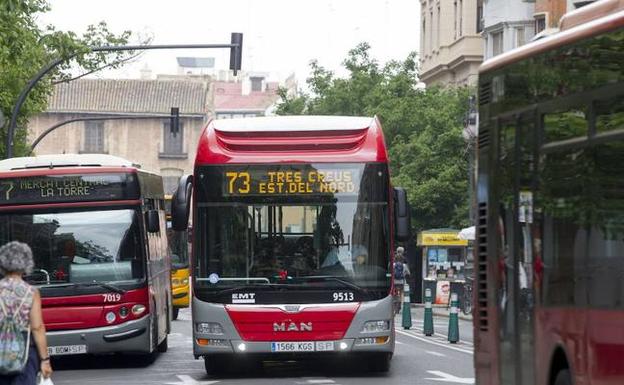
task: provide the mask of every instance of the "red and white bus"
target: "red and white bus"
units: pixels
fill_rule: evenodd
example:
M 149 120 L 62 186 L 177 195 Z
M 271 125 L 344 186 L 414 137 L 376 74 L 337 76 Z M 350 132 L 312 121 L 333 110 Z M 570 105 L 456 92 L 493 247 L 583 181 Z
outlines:
M 394 239 L 407 237 L 409 212 L 404 190 L 391 188 L 386 148 L 380 124 L 377 118 L 292 116 L 222 120 L 210 121 L 200 139 L 193 176 L 182 179 L 172 204 L 174 229 L 183 230 L 188 219 L 190 184 L 193 198 L 193 345 L 195 358 L 204 357 L 207 373 L 213 373 L 246 360 L 253 361 L 360 355 L 373 370 L 388 371 L 395 344 L 393 313 L 391 264 Z
M 479 385 L 624 385 L 624 0 L 605 0 L 582 8 L 565 16 L 558 33 L 487 61 L 481 67 L 479 80 L 478 201 L 475 272 L 476 277 L 474 318 L 476 379 Z
M 154 356 L 153 352 L 166 350 L 171 316 L 171 292 L 162 177 L 143 171 L 130 162 L 114 156 L 84 154 L 80 155 L 55 155 L 7 159 L 0 162 L 0 243 L 16 240 L 28 244 L 34 253 L 35 271 L 25 279 L 40 289 L 50 355 L 93 354 L 120 352 L 145 353 L 148 358 Z

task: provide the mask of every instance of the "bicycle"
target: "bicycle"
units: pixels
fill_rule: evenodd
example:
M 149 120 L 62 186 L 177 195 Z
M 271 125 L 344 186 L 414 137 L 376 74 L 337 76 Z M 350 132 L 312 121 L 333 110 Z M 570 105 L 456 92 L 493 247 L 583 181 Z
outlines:
M 466 278 L 464 285 L 462 299 L 460 304 L 461 310 L 464 315 L 468 315 L 472 314 L 473 302 L 473 287 L 472 278 Z

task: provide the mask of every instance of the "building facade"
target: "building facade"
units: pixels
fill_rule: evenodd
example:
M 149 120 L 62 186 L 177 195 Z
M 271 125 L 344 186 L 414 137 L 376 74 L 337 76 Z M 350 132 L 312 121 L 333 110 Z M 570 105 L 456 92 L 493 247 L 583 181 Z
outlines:
M 241 77 L 237 79 L 216 80 L 214 83 L 214 102 L 216 119 L 241 118 L 273 115 L 280 98 L 278 94 L 278 87 L 284 87 L 290 95 L 296 91 L 296 84 L 294 75 L 292 75 L 282 82 L 268 81 L 268 74 L 257 72 L 255 73 L 243 73 Z
M 540 34 L 545 35 L 551 33 L 556 32 L 559 26 L 559 21 L 564 14 L 592 3 L 597 0 L 535 0 L 534 27 L 535 33 L 536 35 Z
M 496 56 L 502 53 L 521 46 L 531 41 L 535 33 L 534 24 L 535 2 L 527 0 L 484 0 L 483 9 L 483 20 L 484 54 L 486 59 Z
M 482 0 L 421 0 L 421 57 L 420 80 L 427 85 L 476 85 L 478 68 L 483 60 L 483 41 L 480 34 L 482 30 Z
M 118 116 L 151 116 L 144 119 L 81 121 L 67 124 L 47 135 L 34 149 L 34 154 L 77 153 L 104 153 L 122 157 L 140 165 L 144 169 L 163 174 L 166 191 L 171 192 L 175 187 L 180 176 L 191 173 L 199 136 L 214 107 L 210 77 L 187 77 L 174 79 L 81 79 L 57 85 L 50 99 L 47 111 L 30 120 L 28 129 L 30 144 L 51 126 L 70 119 Z M 178 107 L 180 112 L 179 132 L 174 135 L 170 128 L 171 107 Z

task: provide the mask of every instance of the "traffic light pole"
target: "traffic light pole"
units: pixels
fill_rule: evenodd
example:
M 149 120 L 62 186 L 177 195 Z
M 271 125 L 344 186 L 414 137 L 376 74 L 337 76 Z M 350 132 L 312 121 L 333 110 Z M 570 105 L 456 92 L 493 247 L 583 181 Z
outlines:
M 232 33 L 231 44 L 190 44 L 182 45 L 178 44 L 164 45 L 151 45 L 147 46 L 141 45 L 117 46 L 112 46 L 90 47 L 89 52 L 106 52 L 129 51 L 147 50 L 168 49 L 197 49 L 220 48 L 230 48 L 230 69 L 233 70 L 235 75 L 241 67 L 242 47 L 242 33 Z M 30 92 L 39 81 L 54 68 L 65 61 L 71 59 L 81 53 L 75 53 L 66 58 L 57 58 L 39 71 L 29 82 L 21 92 L 13 109 L 10 122 L 8 127 L 6 143 L 6 158 L 11 158 L 13 155 L 13 140 L 18 116 L 22 106 Z
M 172 115 L 160 114 L 143 114 L 139 115 L 130 115 L 95 117 L 87 117 L 70 119 L 53 125 L 36 138 L 31 145 L 31 153 L 39 143 L 42 140 L 49 134 L 55 130 L 67 124 L 76 122 L 87 121 L 95 121 L 118 120 L 136 120 L 161 118 L 166 119 L 171 119 L 172 123 L 172 127 L 179 124 L 177 122 L 178 117 Z M 178 133 L 172 130 L 174 135 Z M 173 123 L 175 119 L 176 123 Z

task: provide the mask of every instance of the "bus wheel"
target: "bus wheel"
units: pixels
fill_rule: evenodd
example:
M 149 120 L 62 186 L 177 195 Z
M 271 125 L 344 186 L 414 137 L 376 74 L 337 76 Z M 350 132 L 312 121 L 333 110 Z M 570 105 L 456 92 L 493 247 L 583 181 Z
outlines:
M 178 318 L 179 312 L 179 308 L 175 307 L 174 306 L 172 314 L 172 318 L 173 320 L 177 320 Z
M 166 335 L 162 342 L 159 345 L 158 343 L 157 349 L 159 353 L 163 353 L 167 352 L 168 348 L 168 335 Z
M 555 380 L 554 385 L 572 385 L 572 382 L 570 373 L 568 369 L 563 369 L 558 372 L 558 373 Z
M 218 375 L 224 373 L 227 367 L 227 359 L 218 355 L 211 355 L 207 356 L 204 356 L 204 361 L 206 373 L 209 375 Z
M 369 367 L 371 372 L 385 373 L 389 371 L 391 363 L 392 355 L 391 353 L 380 353 L 371 355 L 368 361 Z

